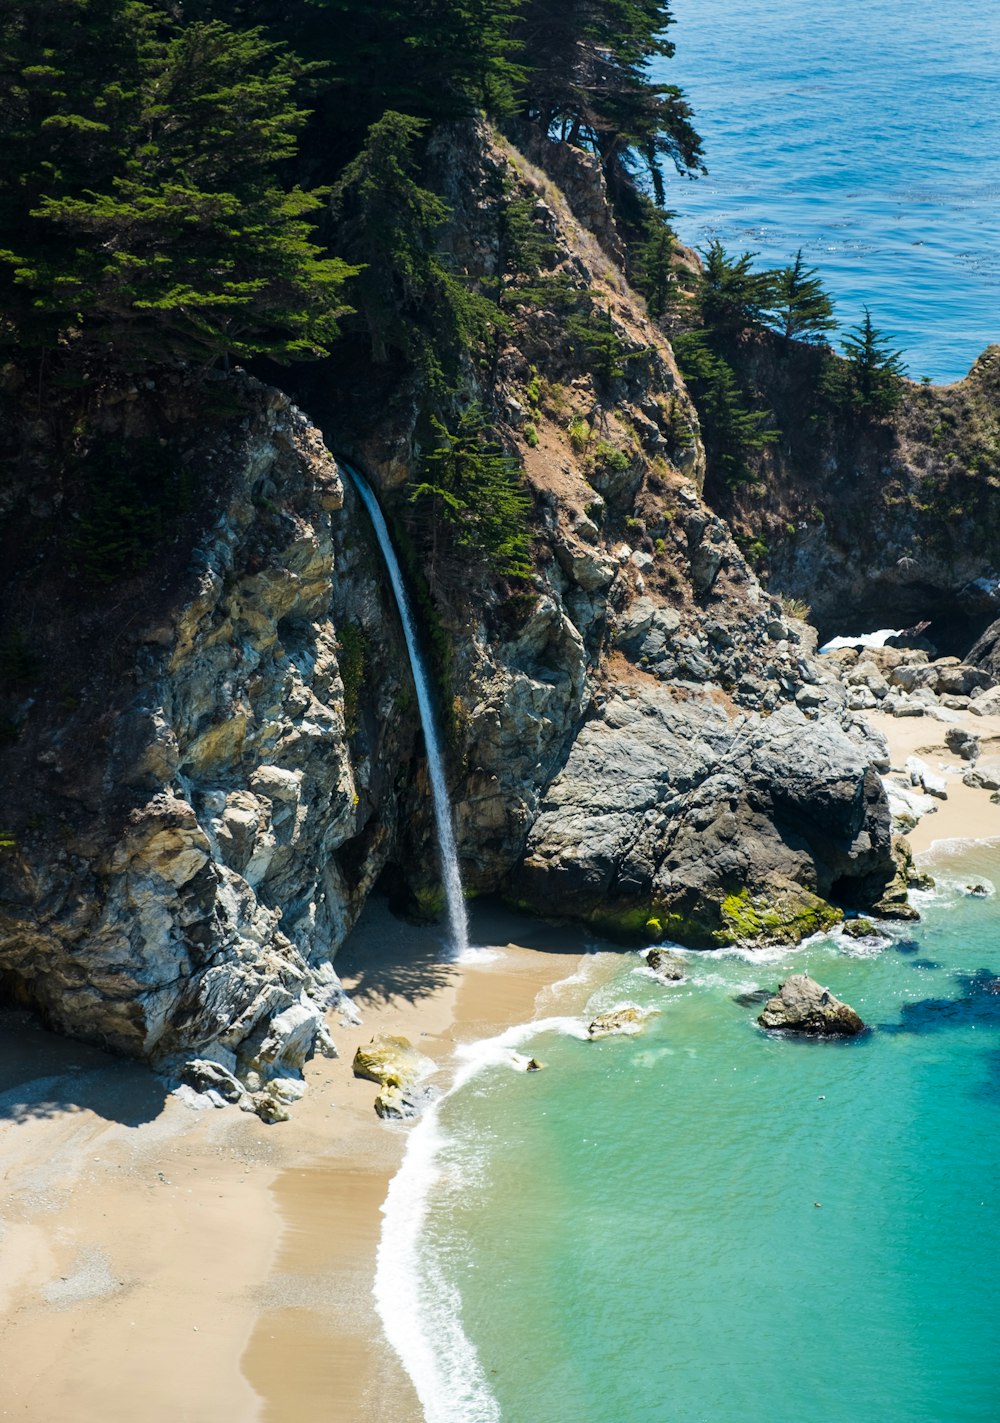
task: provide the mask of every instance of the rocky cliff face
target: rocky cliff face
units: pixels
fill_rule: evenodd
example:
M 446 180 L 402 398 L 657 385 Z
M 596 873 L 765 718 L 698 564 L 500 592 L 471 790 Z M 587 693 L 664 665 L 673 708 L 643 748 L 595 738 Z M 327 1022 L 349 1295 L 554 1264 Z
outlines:
M 166 1065 L 208 1055 L 262 1093 L 270 1079 L 293 1076 L 314 1047 L 331 1050 L 322 1015 L 339 994 L 331 961 L 385 861 L 394 836 L 395 774 L 412 749 L 412 729 L 403 715 L 403 669 L 376 562 L 357 519 L 347 516 L 341 475 L 317 433 L 283 396 L 244 379 L 236 381 L 243 417 L 239 440 L 229 450 L 214 518 L 189 556 L 171 600 L 137 619 L 113 686 L 104 681 L 103 741 L 90 743 L 82 765 L 72 740 L 94 729 L 29 709 L 16 748 L 23 762 L 49 769 L 42 815 L 12 827 L 0 860 L 4 894 L 0 926 L 0 965 L 9 984 L 60 1029 Z
M 516 308 L 490 391 L 508 447 L 521 456 L 534 507 L 533 583 L 516 593 L 486 576 L 438 601 L 436 613 L 453 651 L 442 703 L 448 709 L 459 851 L 467 885 L 636 938 L 676 937 L 691 945 L 797 938 L 838 918 L 836 903 L 873 904 L 895 872 L 885 797 L 876 773 L 885 750 L 847 706 L 844 685 L 812 657 L 812 635 L 761 588 L 725 524 L 701 498 L 704 464 L 696 417 L 669 350 L 615 266 L 546 175 L 480 129 L 463 129 L 439 157 L 452 180 L 452 261 L 473 280 L 495 261 L 489 196 L 511 186 L 528 197 L 567 287 L 600 304 L 621 356 L 613 371 L 596 371 L 567 345 L 563 313 L 532 302 Z M 406 662 L 368 526 L 321 438 L 286 398 L 238 375 L 228 385 L 237 411 L 213 457 L 218 469 L 207 519 L 169 557 L 177 576 L 133 579 L 134 607 L 115 658 L 84 673 L 78 712 L 21 704 L 9 761 L 18 775 L 45 770 L 37 817 L 15 796 L 1 860 L 0 966 L 8 988 L 39 1006 L 56 1026 L 164 1064 L 183 1065 L 200 1086 L 235 1073 L 267 1114 L 309 1051 L 329 1045 L 321 1018 L 339 991 L 331 960 L 381 873 L 425 888 L 435 869 Z M 364 461 L 389 503 L 419 456 L 416 397 L 401 388 L 373 422 L 334 397 L 323 410 L 326 439 Z M 467 397 L 480 395 L 481 374 L 469 369 Z
M 762 456 L 759 483 L 722 496 L 719 504 L 760 552 L 774 589 L 808 603 L 824 637 L 890 626 L 904 628 L 929 619 L 928 636 L 941 653 L 965 655 L 980 632 L 1000 611 L 998 546 L 1000 459 L 1000 347 L 990 347 L 976 362 L 965 379 L 949 387 L 911 386 L 891 420 L 872 422 L 832 413 L 817 394 L 819 352 L 800 346 L 789 356 L 764 338 L 744 350 L 741 369 L 772 410 L 782 438 Z

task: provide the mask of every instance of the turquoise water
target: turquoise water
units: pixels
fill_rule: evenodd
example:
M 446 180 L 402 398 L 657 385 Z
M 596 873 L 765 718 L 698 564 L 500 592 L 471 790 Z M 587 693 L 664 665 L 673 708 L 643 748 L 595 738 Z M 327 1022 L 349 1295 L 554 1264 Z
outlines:
M 710 173 L 696 182 L 671 181 L 669 199 L 681 237 L 699 247 L 718 236 L 729 250 L 759 252 L 762 264 L 783 264 L 801 247 L 810 263 L 820 269 L 845 327 L 857 322 L 867 301 L 875 321 L 903 348 L 911 375 L 945 382 L 960 378 L 987 343 L 1000 339 L 1000 5 L 975 0 L 766 0 L 674 0 L 676 57 L 662 64 L 662 78 L 684 88 L 696 111 Z
M 546 993 L 537 1007 L 545 1021 L 465 1051 L 459 1085 L 412 1134 L 396 1197 L 389 1198 L 380 1272 L 384 1315 L 417 1381 L 429 1423 L 853 1423 L 869 1417 L 888 1423 L 992 1423 L 1000 1414 L 1000 1302 L 995 1277 L 1000 1221 L 1000 917 L 997 898 L 973 899 L 962 888 L 975 880 L 1000 881 L 1000 843 L 937 857 L 938 891 L 922 898 L 924 920 L 872 945 L 830 936 L 793 951 L 689 954 L 689 978 L 669 988 L 652 980 L 636 953 L 589 954 L 575 978 Z M 767 1035 L 754 1025 L 759 1006 L 739 998 L 806 969 L 859 1009 L 872 1030 L 854 1041 L 798 1040 Z M 658 1009 L 642 1036 L 589 1042 L 578 1036 L 595 1011 L 626 1001 Z M 542 1073 L 512 1070 L 513 1048 L 544 1060 Z

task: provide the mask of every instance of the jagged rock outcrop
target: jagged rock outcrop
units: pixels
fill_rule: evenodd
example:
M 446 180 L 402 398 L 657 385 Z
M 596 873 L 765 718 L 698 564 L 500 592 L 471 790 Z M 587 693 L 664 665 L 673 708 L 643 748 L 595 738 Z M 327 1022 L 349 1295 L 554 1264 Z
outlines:
M 331 961 L 384 862 L 394 810 L 390 784 L 406 744 L 406 719 L 396 715 L 401 667 L 377 576 L 367 556 L 335 555 L 345 499 L 339 472 L 317 433 L 282 395 L 245 380 L 236 385 L 245 413 L 241 442 L 231 453 L 216 515 L 199 540 L 173 601 L 139 617 L 128 661 L 102 690 L 105 739 L 80 758 L 72 738 L 89 733 L 83 712 L 60 722 L 29 714 L 18 750 L 49 769 L 53 802 L 71 807 L 54 831 L 28 823 L 1 855 L 0 972 L 54 1027 L 169 1066 L 191 1058 L 213 1060 L 259 1092 L 269 1080 L 296 1076 L 313 1050 L 333 1050 L 322 1017 L 340 991 Z M 350 606 L 349 626 L 370 645 L 363 700 L 357 664 L 345 689 L 335 608 Z M 346 861 L 337 852 L 355 841 Z
M 757 1021 L 764 1028 L 805 1034 L 855 1036 L 866 1028 L 863 1021 L 853 1008 L 835 997 L 825 988 L 807 975 L 794 975 L 781 985 L 777 994 L 768 1001 Z
M 533 506 L 532 580 L 513 590 L 481 568 L 425 592 L 451 653 L 441 697 L 449 741 L 459 852 L 467 884 L 636 938 L 677 937 L 692 945 L 798 938 L 839 918 L 834 900 L 863 907 L 879 900 L 895 872 L 884 789 L 885 747 L 849 710 L 850 689 L 815 655 L 810 629 L 762 589 L 727 524 L 702 498 L 705 463 L 697 419 L 670 349 L 615 265 L 549 180 L 481 125 L 467 124 L 430 144 L 453 215 L 444 234 L 450 263 L 472 283 L 495 279 L 497 196 L 513 187 L 532 200 L 560 281 L 558 307 L 509 299 L 510 331 L 489 375 L 500 436 L 522 459 Z M 369 527 L 318 433 L 285 397 L 237 373 L 219 382 L 230 412 L 223 428 L 183 455 L 212 473 L 207 515 L 161 563 L 114 595 L 135 602 L 119 644 L 110 600 L 87 625 L 117 651 L 81 676 L 80 708 L 59 716 L 54 699 L 18 707 L 16 765 L 39 774 L 43 824 L 34 824 L 26 804 L 0 842 L 0 975 L 57 1027 L 175 1068 L 224 1097 L 230 1077 L 275 1116 L 310 1050 L 331 1048 L 321 1018 L 340 990 L 330 961 L 383 870 L 419 891 L 436 872 L 408 671 Z M 330 394 L 321 410 L 329 442 L 354 452 L 402 518 L 408 506 L 397 492 L 420 459 L 419 381 L 413 372 L 360 403 Z M 574 294 L 613 336 L 620 359 L 601 370 L 567 343 L 564 306 Z M 483 399 L 482 376 L 469 362 L 457 406 Z
M 587 1030 L 588 1039 L 595 1040 L 613 1036 L 633 1036 L 642 1032 L 646 1021 L 652 1014 L 652 1010 L 644 1010 L 633 1005 L 625 1004 L 599 1014 L 589 1023 Z
M 681 699 L 657 685 L 620 684 L 609 691 L 575 741 L 566 764 L 546 792 L 514 884 L 521 899 L 537 908 L 583 916 L 608 931 L 706 946 L 742 940 L 796 941 L 835 922 L 841 915 L 827 901 L 832 898 L 867 904 L 882 891 L 891 844 L 888 813 L 879 778 L 861 746 L 832 721 L 808 719 L 792 705 L 767 716 L 736 715 L 706 696 Z

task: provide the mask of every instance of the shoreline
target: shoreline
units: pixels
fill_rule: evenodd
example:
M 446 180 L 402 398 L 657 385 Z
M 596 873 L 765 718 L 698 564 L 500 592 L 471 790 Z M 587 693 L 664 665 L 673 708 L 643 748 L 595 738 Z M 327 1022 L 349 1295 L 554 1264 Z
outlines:
M 340 1423 L 419 1423 L 423 1416 L 413 1386 L 384 1336 L 372 1290 L 385 1194 L 403 1159 L 410 1124 L 382 1122 L 373 1111 L 377 1085 L 352 1076 L 353 1052 L 377 1032 L 405 1035 L 439 1065 L 433 1082 L 447 1089 L 455 1049 L 534 1017 L 536 1000 L 548 986 L 572 975 L 586 950 L 583 931 L 539 927 L 540 949 L 525 949 L 507 941 L 526 926 L 521 916 L 480 908 L 476 917 L 501 949 L 493 959 L 460 964 L 441 961 L 437 932 L 401 925 L 380 903 L 371 907 L 337 965 L 364 1022 L 331 1024 L 340 1057 L 307 1064 L 308 1092 L 293 1106 L 291 1122 L 270 1126 L 232 1109 L 194 1111 L 172 1096 L 148 1069 L 48 1033 L 17 1009 L 1 1014 L 0 1089 L 3 1189 L 0 1201 L 0 1364 L 6 1384 L 1 1416 L 45 1422 L 66 1416 L 82 1423 L 120 1417 L 151 1423 L 202 1423 L 219 1416 L 241 1423 L 293 1423 L 308 1409 L 334 1410 Z
M 379 903 L 370 905 L 336 965 L 363 1023 L 332 1022 L 339 1058 L 309 1063 L 308 1090 L 286 1123 L 269 1127 L 233 1109 L 194 1111 L 173 1098 L 147 1069 L 44 1031 L 19 1010 L 6 1010 L 0 1052 L 0 1131 L 3 1135 L 3 1193 L 0 1203 L 0 1361 L 6 1383 L 3 1416 L 38 1421 L 71 1416 L 79 1423 L 131 1416 L 150 1423 L 200 1423 L 216 1415 L 241 1423 L 293 1423 L 307 1409 L 335 1407 L 339 1423 L 421 1423 L 416 1391 L 383 1332 L 372 1292 L 384 1201 L 404 1156 L 410 1124 L 381 1122 L 372 1109 L 377 1086 L 352 1075 L 354 1050 L 377 1032 L 403 1035 L 439 1065 L 433 1082 L 446 1091 L 456 1069 L 455 1050 L 536 1017 L 544 990 L 574 975 L 588 948 L 586 929 L 548 926 L 488 905 L 475 907 L 477 941 L 505 945 L 494 957 L 457 964 L 442 959 L 438 931 L 402 925 Z M 975 841 L 1000 837 L 1000 810 L 987 791 L 963 785 L 964 763 L 944 745 L 950 722 L 869 713 L 866 718 L 887 737 L 894 771 L 916 754 L 946 783 L 947 795 L 906 837 L 918 857 L 950 840 Z M 1000 717 L 962 716 L 961 723 L 983 738 L 983 759 L 1000 755 Z M 538 944 L 529 950 L 512 942 L 519 934 Z

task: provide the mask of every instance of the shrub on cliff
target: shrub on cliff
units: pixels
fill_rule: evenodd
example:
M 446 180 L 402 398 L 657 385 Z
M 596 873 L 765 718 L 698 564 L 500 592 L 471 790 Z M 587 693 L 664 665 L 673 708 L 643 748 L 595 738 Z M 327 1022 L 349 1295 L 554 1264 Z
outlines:
M 425 567 L 432 584 L 457 586 L 470 563 L 502 578 L 519 579 L 530 577 L 530 529 L 527 518 L 532 501 L 520 481 L 517 461 L 491 437 L 482 411 L 474 406 L 462 414 L 451 430 L 439 419 L 432 420 L 436 444 L 422 459 L 421 479 L 410 492 L 414 520 L 425 557 Z

